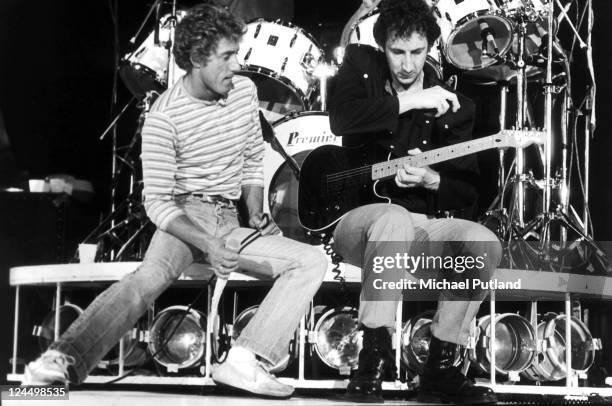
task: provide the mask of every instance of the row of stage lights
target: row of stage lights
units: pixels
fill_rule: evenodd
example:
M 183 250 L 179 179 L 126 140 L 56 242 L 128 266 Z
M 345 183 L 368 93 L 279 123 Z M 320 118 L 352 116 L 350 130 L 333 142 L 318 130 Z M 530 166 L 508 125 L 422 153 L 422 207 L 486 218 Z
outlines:
M 537 329 L 525 317 L 512 313 L 495 314 L 495 363 L 497 373 L 516 381 L 521 376 L 534 382 L 557 381 L 566 377 L 567 371 L 565 360 L 565 314 L 548 313 L 539 317 Z M 197 369 L 203 374 L 206 343 L 206 316 L 197 310 L 182 306 L 170 306 L 159 312 L 148 327 L 139 323 L 123 338 L 124 352 L 124 366 L 137 368 L 144 364 L 151 353 L 155 362 L 165 368 L 168 374 Z M 357 327 L 357 310 L 351 307 L 337 308 L 318 306 L 313 308 L 315 324 L 307 334 L 310 356 L 342 375 L 347 375 L 358 367 L 358 354 L 362 347 L 362 333 Z M 405 323 L 401 333 L 401 357 L 403 366 L 412 373 L 420 373 L 427 358 L 431 335 L 430 328 L 434 311 L 427 311 L 416 316 Z M 570 319 L 571 331 L 571 367 L 580 375 L 586 373 L 593 364 L 596 350 L 601 349 L 601 340 L 592 337 L 587 326 L 575 316 Z M 489 373 L 491 362 L 491 321 L 489 315 L 477 319 L 473 348 L 465 349 L 463 355 L 458 351 L 456 357 L 456 366 L 468 359 L 476 373 Z M 257 311 L 258 306 L 252 306 L 242 311 L 231 325 L 225 325 L 223 329 L 215 328 L 215 340 L 212 344 L 215 360 L 222 360 L 225 354 Z M 55 313 L 53 310 L 32 333 L 38 337 L 40 349 L 45 350 L 54 338 Z M 60 307 L 60 331 L 68 327 L 84 310 L 69 302 Z M 286 369 L 298 356 L 296 343 L 299 336 L 297 330 L 286 357 L 272 368 L 270 372 L 279 373 Z M 118 344 L 106 356 L 99 366 L 108 368 L 119 364 Z

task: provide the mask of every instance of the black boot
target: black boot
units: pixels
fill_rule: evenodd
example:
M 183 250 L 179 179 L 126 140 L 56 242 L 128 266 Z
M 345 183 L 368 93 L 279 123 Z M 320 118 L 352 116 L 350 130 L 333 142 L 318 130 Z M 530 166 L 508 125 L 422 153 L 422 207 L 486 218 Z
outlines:
M 489 388 L 474 385 L 468 378 L 461 373 L 459 367 L 453 366 L 458 345 L 443 341 L 432 336 L 429 349 L 429 356 L 420 378 L 420 386 L 417 401 L 427 403 L 438 403 L 451 402 L 457 404 L 484 405 L 491 405 L 496 404 L 497 400 L 495 393 Z
M 359 354 L 359 363 L 357 371 L 348 384 L 345 399 L 355 402 L 371 403 L 383 401 L 382 392 L 382 380 L 396 380 L 396 372 L 394 364 L 394 355 L 391 344 L 391 338 L 386 327 L 381 327 L 374 329 L 364 327 L 363 342 L 362 349 Z

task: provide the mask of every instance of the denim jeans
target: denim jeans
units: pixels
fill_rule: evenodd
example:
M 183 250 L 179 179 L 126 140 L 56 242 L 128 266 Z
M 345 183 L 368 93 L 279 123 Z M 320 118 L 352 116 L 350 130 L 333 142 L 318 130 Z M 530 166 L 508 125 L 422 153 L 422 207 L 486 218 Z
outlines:
M 422 214 L 411 213 L 401 206 L 381 203 L 362 206 L 351 211 L 341 219 L 334 232 L 335 248 L 346 262 L 362 268 L 362 282 L 367 281 L 373 274 L 372 270 L 364 268 L 363 264 L 371 264 L 374 257 L 388 255 L 385 251 L 391 244 L 396 252 L 399 245 L 402 251 L 408 253 L 413 242 L 418 241 L 434 241 L 444 245 L 453 242 L 466 242 L 461 244 L 463 252 L 457 252 L 456 255 L 485 255 L 488 259 L 486 268 L 482 270 L 481 277 L 491 276 L 501 259 L 501 246 L 495 234 L 482 225 L 467 220 L 448 218 L 441 219 L 429 218 Z M 443 291 L 431 327 L 432 333 L 439 339 L 463 345 L 468 344 L 471 322 L 475 316 L 487 292 L 486 291 L 468 300 L 446 300 Z M 401 290 L 391 292 L 395 300 L 364 300 L 363 288 L 359 309 L 359 322 L 369 328 L 385 327 L 394 328 L 397 305 L 403 294 Z
M 82 314 L 50 348 L 74 357 L 75 364 L 70 371 L 72 383 L 81 383 L 104 356 L 137 321 L 160 294 L 164 292 L 192 262 L 206 262 L 206 256 L 202 252 L 161 230 L 156 230 L 144 259 L 139 268 L 112 285 L 97 297 Z M 285 356 L 291 338 L 310 302 L 320 285 L 327 269 L 327 257 L 315 247 L 280 236 L 260 237 L 242 251 L 239 257 L 239 269 L 253 275 L 274 279 L 272 287 L 261 304 L 258 311 L 241 334 L 236 343 L 250 350 L 271 364 L 277 363 Z M 254 230 L 239 227 L 236 209 L 223 203 L 207 203 L 192 197 L 176 199 L 188 217 L 214 236 L 241 241 Z

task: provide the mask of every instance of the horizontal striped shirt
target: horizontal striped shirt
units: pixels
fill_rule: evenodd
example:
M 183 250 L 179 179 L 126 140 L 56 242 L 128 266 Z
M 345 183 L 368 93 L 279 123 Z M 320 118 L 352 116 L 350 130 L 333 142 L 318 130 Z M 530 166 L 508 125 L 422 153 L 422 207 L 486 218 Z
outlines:
M 184 213 L 174 200 L 174 196 L 186 193 L 201 193 L 209 195 L 220 195 L 229 199 L 239 199 L 242 185 L 252 185 L 263 186 L 263 159 L 264 149 L 258 112 L 258 103 L 256 89 L 252 81 L 246 77 L 234 76 L 234 86 L 227 98 L 216 101 L 205 101 L 197 99 L 188 94 L 181 79 L 157 99 L 146 117 L 142 131 L 142 158 L 144 189 L 144 203 L 148 216 L 160 229 L 165 230 L 170 221 Z

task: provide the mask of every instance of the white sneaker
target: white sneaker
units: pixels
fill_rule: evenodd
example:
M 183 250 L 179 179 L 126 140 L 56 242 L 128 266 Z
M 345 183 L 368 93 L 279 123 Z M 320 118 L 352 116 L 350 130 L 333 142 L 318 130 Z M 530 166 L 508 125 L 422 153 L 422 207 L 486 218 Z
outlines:
M 292 386 L 281 383 L 275 376 L 271 374 L 263 367 L 261 363 L 254 358 L 245 360 L 238 360 L 228 357 L 224 363 L 218 364 L 212 366 L 212 378 L 216 383 L 247 391 L 258 395 L 279 398 L 288 398 L 293 394 L 294 390 Z
M 26 366 L 22 385 L 50 385 L 59 382 L 65 384 L 69 384 L 68 366 L 74 365 L 75 361 L 73 357 L 67 355 L 55 350 L 47 350 L 37 359 Z

